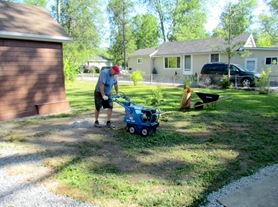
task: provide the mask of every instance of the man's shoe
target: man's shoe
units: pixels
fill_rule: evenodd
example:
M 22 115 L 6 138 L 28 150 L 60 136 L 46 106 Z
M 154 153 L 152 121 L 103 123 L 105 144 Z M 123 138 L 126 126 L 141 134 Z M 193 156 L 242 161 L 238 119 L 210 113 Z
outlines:
M 108 120 L 106 125 L 107 127 L 112 129 L 116 127 L 109 121 Z
M 98 121 L 95 121 L 94 126 L 95 127 L 100 128 L 101 127 Z

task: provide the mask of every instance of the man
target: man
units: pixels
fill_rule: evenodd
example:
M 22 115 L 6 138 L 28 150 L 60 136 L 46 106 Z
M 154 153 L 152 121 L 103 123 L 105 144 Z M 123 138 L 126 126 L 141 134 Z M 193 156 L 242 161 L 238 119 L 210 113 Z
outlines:
M 97 127 L 101 127 L 99 122 L 98 120 L 101 107 L 106 108 L 107 108 L 107 119 L 106 126 L 110 128 L 114 128 L 114 127 L 111 122 L 111 118 L 113 107 L 113 102 L 110 96 L 113 85 L 116 92 L 117 94 L 118 92 L 118 83 L 117 78 L 118 77 L 114 76 L 119 74 L 119 66 L 115 65 L 110 68 L 111 69 L 106 69 L 102 70 L 99 76 L 99 78 L 95 88 L 94 96 L 95 100 L 95 122 L 94 126 Z

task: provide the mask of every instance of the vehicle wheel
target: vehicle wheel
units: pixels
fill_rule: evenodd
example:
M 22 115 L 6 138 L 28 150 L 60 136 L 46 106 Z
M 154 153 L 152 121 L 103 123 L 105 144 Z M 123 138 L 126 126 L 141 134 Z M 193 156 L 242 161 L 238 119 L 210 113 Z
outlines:
M 129 124 L 127 124 L 125 128 L 126 132 L 129 132 L 129 129 L 131 125 Z
M 128 130 L 130 133 L 131 134 L 135 134 L 136 132 L 136 127 L 134 126 L 129 126 Z
M 203 102 L 197 102 L 194 104 L 194 108 L 197 110 L 202 110 L 203 108 Z
M 141 129 L 141 135 L 145 137 L 149 135 L 149 129 L 144 127 Z
M 206 77 L 204 80 L 204 84 L 209 86 L 210 85 L 212 84 L 212 80 L 211 77 Z
M 248 78 L 244 78 L 241 83 L 242 83 L 242 86 L 245 87 L 250 87 L 251 85 L 251 80 Z

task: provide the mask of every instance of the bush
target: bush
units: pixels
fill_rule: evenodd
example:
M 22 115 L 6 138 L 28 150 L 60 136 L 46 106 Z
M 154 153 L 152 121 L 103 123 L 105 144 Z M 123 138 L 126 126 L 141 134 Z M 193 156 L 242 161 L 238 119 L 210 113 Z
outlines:
M 193 81 L 191 76 L 187 76 L 183 79 L 184 89 L 187 89 L 185 88 L 190 87 Z
M 227 89 L 232 87 L 232 83 L 230 81 L 228 76 L 223 76 L 223 78 L 221 80 L 221 84 L 224 89 Z
M 77 71 L 77 70 L 71 69 L 75 67 L 74 66 L 68 59 L 64 59 L 64 74 L 66 83 L 71 82 L 73 82 L 74 81 L 76 77 L 78 72 Z
M 153 68 L 152 74 L 158 74 L 158 73 L 156 69 L 157 68 Z
M 259 86 L 259 93 L 262 94 L 267 94 L 268 92 L 267 85 L 268 87 L 269 79 L 269 75 L 271 71 L 271 68 L 264 69 L 263 67 L 260 77 L 260 78 L 255 80 L 255 84 L 258 88 Z
M 100 69 L 97 67 L 94 68 L 95 73 L 100 73 Z
M 155 105 L 160 104 L 164 101 L 164 97 L 160 87 L 158 85 L 155 90 L 154 88 L 152 91 L 152 95 L 151 97 L 147 99 L 147 104 Z
M 130 77 L 132 80 L 135 86 L 137 86 L 138 82 L 144 80 L 142 75 L 145 73 L 142 71 L 137 70 L 133 72 L 130 76 Z

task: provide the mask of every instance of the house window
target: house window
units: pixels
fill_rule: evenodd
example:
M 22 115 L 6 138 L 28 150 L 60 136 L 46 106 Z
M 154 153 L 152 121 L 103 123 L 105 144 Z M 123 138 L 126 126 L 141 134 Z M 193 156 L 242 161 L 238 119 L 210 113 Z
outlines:
M 137 64 L 142 64 L 143 61 L 142 58 L 137 58 Z
M 265 63 L 267 65 L 277 65 L 277 60 L 278 58 L 276 57 L 267 57 Z
M 185 55 L 184 58 L 184 70 L 187 71 L 191 71 L 191 56 L 189 55 Z
M 219 54 L 212 54 L 210 55 L 210 59 L 211 61 L 209 62 L 219 62 Z
M 165 68 L 180 68 L 180 57 L 165 57 L 164 62 L 165 60 Z

